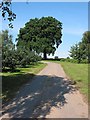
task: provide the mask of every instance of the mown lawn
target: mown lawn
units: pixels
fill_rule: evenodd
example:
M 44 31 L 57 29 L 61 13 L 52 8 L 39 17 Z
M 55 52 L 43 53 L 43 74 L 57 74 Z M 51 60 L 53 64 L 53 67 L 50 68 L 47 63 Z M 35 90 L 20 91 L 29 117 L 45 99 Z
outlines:
M 15 93 L 19 90 L 21 86 L 30 81 L 32 81 L 32 77 L 36 75 L 34 74 L 36 74 L 43 69 L 43 68 L 47 65 L 42 63 L 38 63 L 34 65 L 29 65 L 28 68 L 17 68 L 15 72 L 3 72 L 2 75 L 2 97 L 3 103 L 4 103 L 14 97 Z
M 67 62 L 60 62 L 60 63 L 63 68 L 65 72 L 71 80 L 77 81 L 75 82 L 78 84 L 76 84 L 79 89 L 80 89 L 81 93 L 82 93 L 87 96 L 88 96 L 88 64 L 79 64 Z

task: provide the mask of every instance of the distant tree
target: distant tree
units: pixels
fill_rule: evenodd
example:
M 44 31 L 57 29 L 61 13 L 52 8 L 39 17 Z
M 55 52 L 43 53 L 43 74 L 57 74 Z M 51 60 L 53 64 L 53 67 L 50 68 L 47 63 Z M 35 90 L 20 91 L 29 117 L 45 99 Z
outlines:
M 59 59 L 58 56 L 55 56 L 54 60 L 55 59 Z
M 43 53 L 44 59 L 48 58 L 47 57 L 47 54 L 49 54 L 50 56 L 51 52 L 54 56 L 54 53 L 60 44 L 61 44 L 62 40 L 61 42 L 62 32 L 61 34 L 62 27 L 62 23 L 54 18 L 52 17 L 43 17 L 39 19 L 37 18 L 33 19 L 29 19 L 31 20 L 25 24 L 25 27 L 20 29 L 17 40 L 18 41 L 17 46 L 22 42 L 20 41 L 25 41 L 28 46 L 30 50 L 30 51 L 34 51 L 33 50 L 37 52 L 39 55 L 39 53 Z
M 70 50 L 70 57 L 71 57 L 76 60 L 78 60 L 78 63 L 80 63 L 81 59 L 80 53 L 79 44 L 76 44 L 72 46 Z

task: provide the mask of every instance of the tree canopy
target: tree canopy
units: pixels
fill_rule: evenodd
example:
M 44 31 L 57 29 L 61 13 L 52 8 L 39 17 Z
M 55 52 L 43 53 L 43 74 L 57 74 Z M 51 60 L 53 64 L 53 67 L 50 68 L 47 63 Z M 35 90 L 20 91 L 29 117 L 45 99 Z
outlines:
M 29 19 L 31 20 L 25 24 L 25 27 L 20 29 L 17 40 L 18 40 L 17 46 L 18 45 L 22 42 L 20 41 L 25 41 L 31 51 L 33 50 L 37 52 L 38 53 L 43 53 L 44 55 L 44 59 L 48 58 L 47 57 L 47 53 L 48 54 L 50 55 L 52 52 L 53 56 L 55 52 L 57 47 L 61 44 L 62 40 L 61 42 L 62 32 L 61 33 L 62 28 L 62 23 L 56 19 L 52 17 L 43 17 L 39 19 L 37 18 L 33 19 Z
M 36 54 L 35 54 L 34 50 L 33 52 L 28 49 L 30 48 L 26 48 L 25 44 L 23 43 L 15 49 L 15 45 L 12 41 L 12 35 L 9 35 L 9 34 L 8 30 L 7 30 L 0 32 L 0 42 L 2 39 L 2 47 L 1 45 L 2 49 L 2 53 L 0 51 L 0 58 L 2 54 L 2 68 L 4 70 L 7 68 L 11 68 L 9 69 L 14 70 L 17 66 L 21 67 L 25 67 L 31 64 L 33 64 L 41 60 L 41 57 Z
M 79 63 L 84 60 L 86 60 L 90 59 L 89 54 L 90 56 L 90 31 L 86 31 L 83 35 L 81 42 L 79 42 L 79 43 L 74 45 L 74 46 L 71 47 L 70 52 L 70 56 L 74 59 L 78 60 Z
M 2 33 L 0 35 L 2 39 L 2 66 L 3 70 L 5 67 L 9 67 L 13 69 L 15 68 L 16 64 L 15 51 L 15 46 L 12 41 L 12 35 L 9 35 L 9 34 L 8 30 L 4 30 L 6 31 L 2 31 Z

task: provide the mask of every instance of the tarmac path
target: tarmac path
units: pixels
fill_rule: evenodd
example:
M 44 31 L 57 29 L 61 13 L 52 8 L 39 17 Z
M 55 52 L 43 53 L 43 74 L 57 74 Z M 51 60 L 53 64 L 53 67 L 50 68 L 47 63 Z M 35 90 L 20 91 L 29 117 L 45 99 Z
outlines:
M 68 80 L 66 75 L 63 69 L 60 64 L 48 62 L 46 67 L 38 74 L 33 78 L 32 82 L 27 83 L 25 86 L 23 86 L 17 94 L 15 98 L 6 106 L 3 109 L 3 114 L 2 118 L 88 118 L 88 106 L 83 100 L 82 96 L 72 83 L 70 80 Z

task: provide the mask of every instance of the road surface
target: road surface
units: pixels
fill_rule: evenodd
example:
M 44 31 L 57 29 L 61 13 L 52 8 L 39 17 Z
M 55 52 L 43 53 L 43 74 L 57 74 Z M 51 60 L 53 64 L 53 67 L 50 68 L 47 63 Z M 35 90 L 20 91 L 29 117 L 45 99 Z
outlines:
M 28 83 L 22 88 L 20 90 L 17 94 L 15 98 L 3 109 L 3 114 L 2 118 L 88 118 L 88 105 L 85 103 L 84 102 L 82 96 L 72 83 L 71 81 L 67 79 L 67 77 L 62 68 L 59 64 L 55 63 L 48 62 L 46 67 L 38 74 L 33 78 L 32 82 Z

